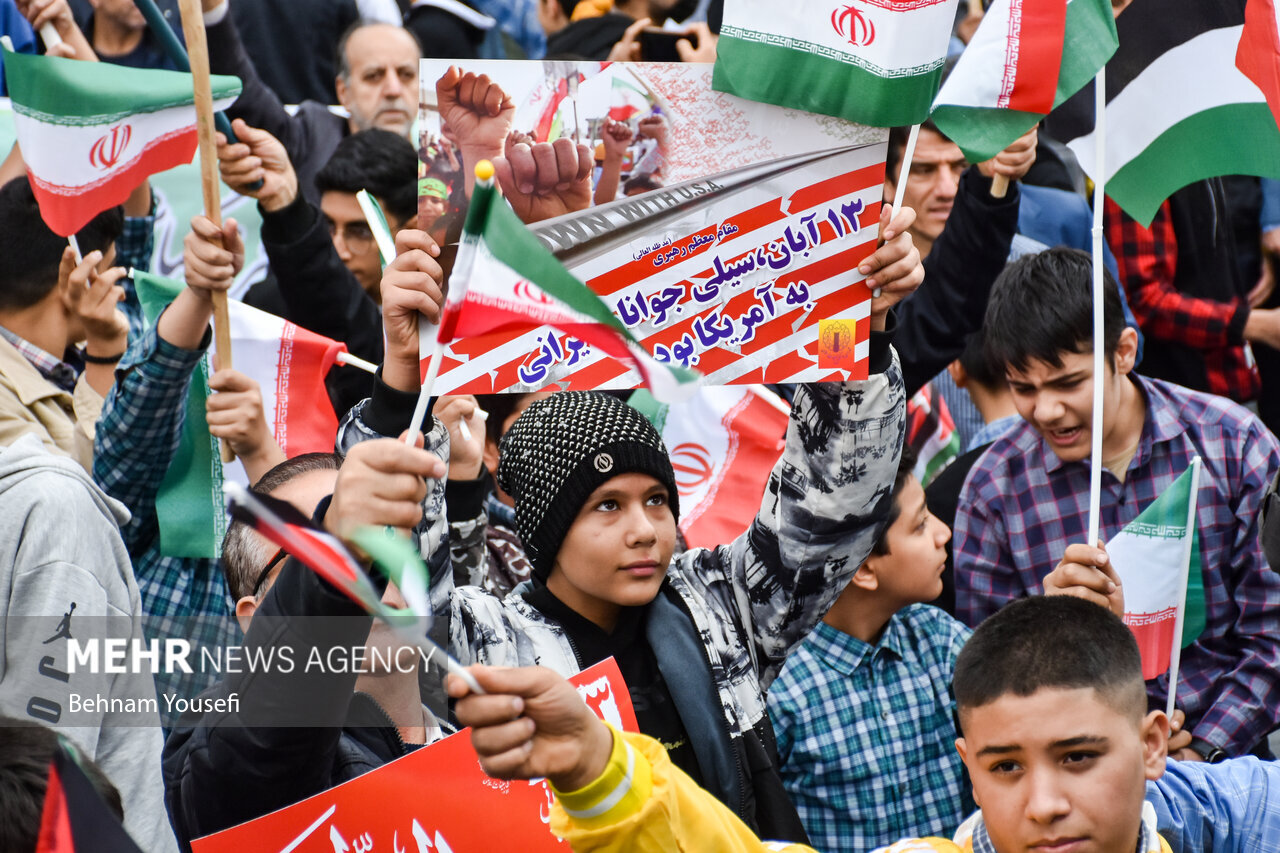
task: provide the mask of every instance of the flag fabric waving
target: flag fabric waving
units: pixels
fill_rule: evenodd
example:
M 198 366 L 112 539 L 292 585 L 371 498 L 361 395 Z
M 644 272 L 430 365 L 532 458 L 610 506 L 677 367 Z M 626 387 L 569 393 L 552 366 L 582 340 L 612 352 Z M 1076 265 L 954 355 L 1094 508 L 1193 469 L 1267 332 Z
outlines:
M 739 0 L 725 4 L 712 88 L 748 99 L 836 116 L 867 125 L 886 127 L 919 123 L 927 117 L 941 78 L 958 0 L 853 0 L 847 3 L 788 3 L 775 0 Z
M 492 167 L 481 163 L 476 172 L 489 177 L 477 179 L 440 322 L 439 341 L 444 344 L 465 337 L 518 328 L 552 326 L 633 366 L 656 398 L 668 403 L 688 398 L 697 386 L 698 373 L 678 365 L 658 361 L 638 343 L 627 328 L 592 290 L 572 276 L 525 226 L 499 195 L 492 181 Z
M 1169 670 L 1174 644 L 1178 610 L 1186 607 L 1179 647 L 1186 647 L 1198 637 L 1206 623 L 1206 615 L 1198 531 L 1194 526 L 1188 531 L 1187 519 L 1194 516 L 1199 467 L 1198 460 L 1152 503 L 1108 542 L 1106 547 L 1111 562 L 1121 579 L 1125 597 L 1125 620 L 1135 635 L 1141 652 L 1144 678 L 1149 680 Z
M 934 103 L 932 118 L 939 129 L 959 146 L 972 163 L 991 159 L 1090 81 L 1116 50 L 1117 36 L 1110 0 L 996 0 L 986 13 L 973 38 L 942 87 Z
M 278 444 L 288 458 L 311 451 L 332 451 L 338 423 L 323 380 L 344 345 L 233 300 L 228 303 L 234 349 L 239 370 L 259 382 L 265 415 Z M 221 510 L 223 474 L 218 445 L 208 431 L 206 417 L 209 365 L 206 359 L 192 378 L 181 442 L 158 493 L 157 510 L 159 519 L 161 552 L 167 556 L 213 558 L 219 556 L 226 522 Z M 148 323 L 153 324 L 161 312 L 186 285 L 141 271 L 133 272 L 134 283 Z M 229 476 L 239 478 L 238 465 Z
M 141 853 L 140 849 L 127 833 L 117 816 L 112 812 L 85 773 L 66 750 L 75 748 L 61 742 L 50 763 L 40 826 L 34 853 Z
M 653 422 L 665 442 L 675 474 L 681 509 L 680 529 L 689 545 L 713 547 L 733 540 L 748 529 L 760 508 L 769 476 L 784 447 L 790 408 L 786 402 L 762 385 L 703 387 L 687 402 L 664 406 L 642 389 L 634 392 L 628 402 Z
M 1073 150 L 1085 172 L 1095 180 L 1105 179 L 1106 194 L 1139 223 L 1149 225 L 1161 203 L 1181 187 L 1208 177 L 1241 174 L 1280 178 L 1280 131 L 1262 89 L 1238 65 L 1246 16 L 1244 0 L 1165 0 L 1161 2 L 1134 2 L 1115 20 L 1120 45 L 1106 67 L 1105 175 L 1099 175 L 1095 157 L 1093 86 L 1088 85 L 1058 108 L 1047 120 L 1046 130 Z M 1257 56 L 1258 62 L 1275 64 L 1276 54 Z
M 13 108 L 15 131 L 43 217 L 50 229 L 64 237 L 75 233 L 100 212 L 121 203 L 147 176 L 191 162 L 197 147 L 196 122 L 191 74 L 1 51 Z M 240 81 L 232 76 L 211 77 L 215 111 L 229 106 L 240 92 Z
M 1236 56 L 1236 65 L 1262 92 L 1270 109 L 1280 123 L 1280 13 L 1274 0 L 1248 0 L 1245 9 L 1244 25 Z

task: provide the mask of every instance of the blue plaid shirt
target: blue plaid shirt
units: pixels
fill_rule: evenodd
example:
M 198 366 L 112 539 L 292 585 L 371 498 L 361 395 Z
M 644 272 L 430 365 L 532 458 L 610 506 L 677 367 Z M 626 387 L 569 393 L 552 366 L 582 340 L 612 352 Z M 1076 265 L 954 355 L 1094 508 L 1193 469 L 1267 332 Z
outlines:
M 54 356 L 4 327 L 0 326 L 0 336 L 9 343 L 47 380 L 58 388 L 68 393 L 73 393 L 82 365 L 78 367 Z
M 1159 381 L 1132 376 L 1148 405 L 1141 438 L 1123 483 L 1105 469 L 1102 473 L 1100 536 L 1107 542 L 1181 475 L 1197 453 L 1204 460 L 1197 499 L 1197 524 L 1203 566 L 1207 627 L 1200 637 L 1183 651 L 1177 695 L 1194 735 L 1233 754 L 1246 753 L 1280 722 L 1280 576 L 1269 568 L 1259 543 L 1258 517 L 1261 501 L 1280 463 L 1280 444 L 1254 415 L 1228 400 Z M 1089 461 L 1062 463 L 1030 424 L 1024 423 L 999 438 L 976 463 L 963 488 L 956 518 L 953 547 L 958 617 L 974 626 L 1010 600 L 1043 592 L 1042 579 L 1058 564 L 1068 544 L 1087 540 Z M 1167 674 L 1146 683 L 1153 707 L 1164 707 L 1168 689 Z
M 905 837 L 949 834 L 973 808 L 962 764 L 953 746 L 956 735 L 955 704 L 950 688 L 956 657 L 971 631 L 936 607 L 920 604 L 905 607 L 890 619 L 879 642 L 874 647 L 822 622 L 793 653 L 769 691 L 769 709 L 776 733 L 783 781 L 816 850 L 867 851 Z
M 115 386 L 107 397 L 97 426 L 93 470 L 94 481 L 109 495 L 125 504 L 133 518 L 120 530 L 131 557 L 142 600 L 144 632 L 148 639 L 183 638 L 192 642 L 194 660 L 202 645 L 212 650 L 240 642 L 242 635 L 232 616 L 232 605 L 218 560 L 168 557 L 160 554 L 156 495 L 179 444 L 190 380 L 210 342 L 208 332 L 199 350 L 187 351 L 161 340 L 153 327 L 129 348 L 117 371 Z M 203 673 L 193 664 L 193 673 L 156 674 L 157 692 L 191 696 L 212 685 L 218 677 L 216 672 Z
M 1158 830 L 1174 852 L 1251 853 L 1274 850 L 1280 845 L 1280 764 L 1251 757 L 1243 757 L 1212 765 L 1196 762 L 1169 761 L 1164 776 L 1147 784 L 1146 801 L 1154 806 Z
M 140 217 L 125 217 L 123 230 L 116 242 L 116 265 L 137 270 L 149 271 L 154 251 L 154 232 L 158 198 L 153 191 L 151 211 L 148 215 Z M 129 321 L 128 340 L 130 344 L 138 340 L 146 329 L 145 317 L 131 278 L 125 278 L 119 282 L 125 292 L 125 300 L 119 305 Z

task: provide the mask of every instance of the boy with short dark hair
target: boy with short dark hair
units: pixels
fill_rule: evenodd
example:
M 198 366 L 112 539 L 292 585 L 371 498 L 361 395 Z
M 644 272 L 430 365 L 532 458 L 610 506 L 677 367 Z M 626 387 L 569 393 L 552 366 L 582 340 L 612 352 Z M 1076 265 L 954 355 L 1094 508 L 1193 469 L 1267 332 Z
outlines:
M 929 511 L 921 485 L 912 474 L 915 456 L 904 448 L 894 485 L 889 525 L 820 624 L 791 656 L 770 690 L 769 707 L 778 742 L 782 779 L 816 849 L 866 851 L 905 836 L 950 832 L 973 808 L 955 750 L 955 702 L 949 687 L 957 655 L 971 631 L 936 607 L 926 605 L 940 592 L 950 530 Z
M 1204 461 L 1197 498 L 1197 526 L 1201 552 L 1207 622 L 1204 632 L 1183 652 L 1177 698 L 1193 740 L 1174 755 L 1181 760 L 1212 759 L 1266 749 L 1265 737 L 1280 721 L 1280 576 L 1269 569 L 1258 542 L 1257 510 L 1280 461 L 1280 444 L 1252 413 L 1225 399 L 1135 375 L 1136 333 L 1124 325 L 1116 283 L 1104 272 L 1104 354 L 1102 440 L 1101 539 L 1109 540 L 1171 485 L 1197 455 Z M 974 466 L 962 490 L 956 517 L 954 551 L 957 616 L 973 626 L 1013 599 L 1045 592 L 1047 576 L 1066 555 L 1067 546 L 1087 540 L 1092 414 L 1092 264 L 1086 252 L 1054 248 L 1010 263 L 993 288 L 984 326 L 985 343 L 993 360 L 1003 365 L 1016 407 L 1024 422 L 997 439 Z M 1165 706 L 1169 683 L 1163 675 L 1147 683 L 1152 708 Z M 1105 551 L 1088 548 L 1099 583 L 1106 595 Z

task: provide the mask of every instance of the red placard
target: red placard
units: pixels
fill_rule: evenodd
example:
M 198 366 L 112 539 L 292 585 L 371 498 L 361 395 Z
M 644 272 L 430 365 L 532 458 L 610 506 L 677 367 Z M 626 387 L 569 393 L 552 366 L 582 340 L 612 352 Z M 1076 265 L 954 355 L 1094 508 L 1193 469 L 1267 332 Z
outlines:
M 570 849 L 548 830 L 552 795 L 545 779 L 506 781 L 489 778 L 481 768 L 467 729 L 357 778 L 281 810 L 193 842 L 194 853 L 242 853 L 249 850 L 294 853 L 488 853 L 499 839 L 503 849 L 526 851 L 565 851 Z M 569 678 L 592 710 L 603 719 L 626 731 L 638 731 L 627 688 L 612 657 Z

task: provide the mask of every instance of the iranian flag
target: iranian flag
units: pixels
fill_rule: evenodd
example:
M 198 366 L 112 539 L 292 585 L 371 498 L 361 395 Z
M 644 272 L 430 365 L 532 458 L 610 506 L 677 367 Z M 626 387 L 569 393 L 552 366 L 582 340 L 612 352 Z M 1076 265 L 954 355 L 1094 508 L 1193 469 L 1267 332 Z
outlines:
M 345 346 L 232 299 L 228 305 L 236 369 L 258 382 L 262 395 L 265 416 L 276 440 L 288 458 L 308 452 L 332 452 L 338 423 L 323 380 Z M 193 374 L 180 446 L 161 485 L 157 500 L 162 554 L 187 557 L 218 557 L 226 524 L 221 508 L 223 479 L 245 482 L 241 465 L 224 472 L 216 440 L 209 434 L 206 418 L 210 366 L 207 359 Z M 147 320 L 151 324 L 186 285 L 136 270 L 132 277 Z
M 762 385 L 703 387 L 687 402 L 665 405 L 643 390 L 636 391 L 628 401 L 652 422 L 661 434 L 671 459 L 681 506 L 680 529 L 689 545 L 712 547 L 734 540 L 749 527 L 759 511 L 770 473 L 783 452 L 790 408 L 786 402 Z
M 1205 606 L 1198 532 L 1194 523 L 1200 461 L 1198 456 L 1183 474 L 1105 546 L 1111 562 L 1121 579 L 1125 598 L 1125 621 L 1135 635 L 1141 652 L 1144 678 L 1151 679 L 1169 670 L 1177 639 L 1177 649 L 1184 648 L 1197 638 L 1205 626 Z
M 1208 177 L 1241 174 L 1280 178 L 1280 130 L 1260 85 L 1241 69 L 1274 68 L 1278 55 L 1266 51 L 1266 38 L 1242 41 L 1246 28 L 1245 0 L 1136 0 L 1115 20 L 1120 44 L 1106 70 L 1105 174 L 1099 174 L 1095 157 L 1093 87 L 1088 85 L 1049 116 L 1047 130 L 1073 150 L 1085 172 L 1096 180 L 1105 178 L 1106 194 L 1136 221 L 1148 226 L 1162 202 L 1182 187 Z
M 941 79 L 958 0 L 823 0 L 819 2 L 780 2 L 776 0 L 736 0 L 725 5 L 712 85 L 715 90 L 762 102 L 836 116 L 866 125 L 886 127 L 919 123 L 927 117 Z
M 43 217 L 50 229 L 63 237 L 74 234 L 100 212 L 122 203 L 146 177 L 192 161 L 197 145 L 192 79 L 190 74 L 16 53 L 6 50 L 2 53 L 14 114 L 14 128 Z M 214 75 L 211 80 L 215 111 L 232 104 L 241 89 L 238 78 Z
M 932 118 L 940 130 L 957 144 L 972 163 L 991 159 L 1090 81 L 1117 49 L 1117 33 L 1109 0 L 998 0 L 987 11 L 973 38 L 942 87 L 934 104 Z
M 575 278 L 520 221 L 494 188 L 492 165 L 485 161 L 477 166 L 477 178 L 439 327 L 440 345 L 462 338 L 497 332 L 551 326 L 632 366 L 656 398 L 667 403 L 688 398 L 697 387 L 698 373 L 678 365 L 658 361 L 644 349 L 606 304 L 587 286 Z

